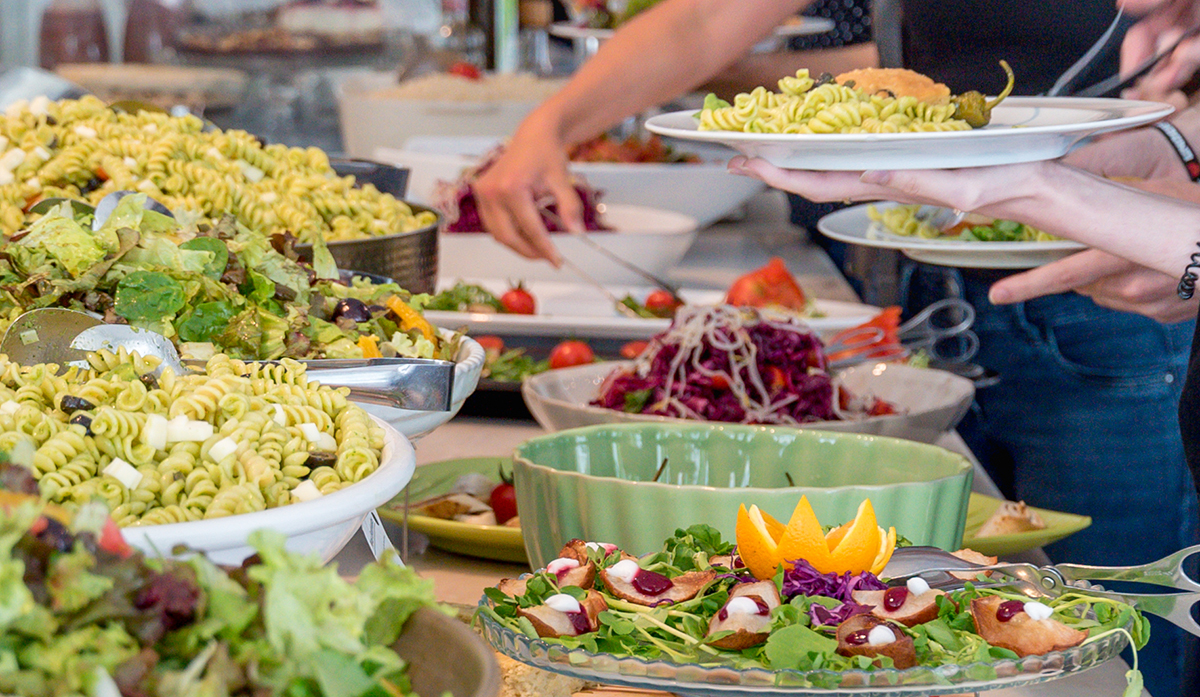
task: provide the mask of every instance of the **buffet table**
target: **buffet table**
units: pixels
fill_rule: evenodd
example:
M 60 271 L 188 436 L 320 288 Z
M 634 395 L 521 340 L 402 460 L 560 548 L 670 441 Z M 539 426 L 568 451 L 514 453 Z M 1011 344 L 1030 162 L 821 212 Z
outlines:
M 694 288 L 724 288 L 741 273 L 764 264 L 771 256 L 781 256 L 811 296 L 856 302 L 857 298 L 820 248 L 809 242 L 804 232 L 786 223 L 786 202 L 781 193 L 772 191 L 753 197 L 739 221 L 719 223 L 703 231 L 681 264 L 672 273 L 673 280 Z M 505 418 L 459 417 L 416 443 L 418 466 L 450 459 L 509 455 L 517 444 L 546 432 L 533 421 Z M 434 581 L 439 600 L 463 607 L 475 607 L 485 587 L 496 584 L 501 578 L 516 576 L 529 570 L 522 565 L 475 559 L 423 547 L 421 540 L 412 538 L 407 562 Z M 1127 666 L 1118 659 L 1090 671 L 1042 685 L 983 693 L 997 697 L 1092 697 L 1122 694 Z M 344 575 L 354 575 L 372 556 L 360 532 L 335 560 Z M 993 496 L 1001 494 L 976 461 L 974 490 Z M 957 433 L 948 433 L 938 444 L 974 459 Z M 399 548 L 402 533 L 397 527 L 385 522 L 385 527 Z M 1045 563 L 1049 560 L 1039 551 L 1026 556 L 1026 560 Z M 621 695 L 637 691 L 618 689 Z

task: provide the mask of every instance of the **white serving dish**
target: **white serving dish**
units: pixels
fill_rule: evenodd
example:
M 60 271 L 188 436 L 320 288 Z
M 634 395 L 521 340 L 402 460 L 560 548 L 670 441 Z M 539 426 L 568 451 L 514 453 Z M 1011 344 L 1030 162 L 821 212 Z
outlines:
M 1148 124 L 1166 117 L 1175 110 L 1169 105 L 1153 102 L 1116 99 L 1056 97 L 1009 97 L 992 111 L 990 124 L 983 128 L 960 131 L 899 133 L 771 134 L 728 131 L 700 131 L 693 111 L 679 111 L 651 117 L 645 124 L 647 130 L 666 137 L 727 145 L 750 157 L 761 157 L 781 168 L 835 171 L 879 169 L 939 169 L 999 165 L 1055 159 L 1066 154 L 1074 144 L 1086 137 Z
M 601 204 L 603 220 L 613 231 L 587 233 L 590 238 L 612 253 L 639 266 L 650 273 L 663 277 L 682 259 L 697 236 L 696 219 L 675 212 L 638 206 Z M 579 277 L 568 268 L 556 269 L 545 261 L 526 259 L 485 233 L 443 233 L 439 240 L 439 278 L 501 278 L 514 280 L 579 282 Z M 552 238 L 561 255 L 575 264 L 597 281 L 608 284 L 643 284 L 647 281 L 571 234 L 554 234 Z
M 450 411 L 430 411 L 406 410 L 371 404 L 359 404 L 362 408 L 372 415 L 383 421 L 412 441 L 416 440 L 448 422 L 459 412 L 465 401 L 476 389 L 485 361 L 485 352 L 481 345 L 468 337 L 463 337 L 456 363 L 452 394 L 452 405 Z M 449 335 L 451 330 L 443 329 L 443 335 Z
M 896 364 L 861 364 L 840 372 L 839 378 L 845 386 L 857 395 L 872 395 L 896 405 L 903 413 L 851 421 L 825 421 L 802 424 L 801 428 L 880 435 L 932 443 L 957 424 L 966 413 L 974 397 L 974 386 L 972 381 L 945 371 L 917 368 Z M 589 405 L 598 393 L 600 385 L 612 371 L 628 362 L 598 363 L 549 371 L 527 378 L 522 385 L 522 394 L 526 404 L 538 423 L 550 431 L 602 424 L 658 422 L 667 423 L 689 423 L 685 419 L 622 412 Z
M 257 551 L 247 545 L 247 535 L 254 530 L 270 529 L 287 535 L 287 549 L 304 554 L 315 554 L 325 562 L 330 561 L 346 544 L 360 527 L 368 514 L 391 499 L 407 485 L 415 471 L 415 453 L 409 440 L 393 428 L 381 422 L 386 432 L 380 467 L 365 479 L 338 491 L 312 500 L 251 513 L 198 521 L 158 525 L 123 527 L 122 534 L 128 543 L 149 555 L 171 555 L 176 545 L 183 545 L 191 552 L 204 552 L 214 563 L 237 566 Z
M 631 317 L 620 314 L 610 302 L 592 286 L 577 281 L 572 283 L 532 281 L 524 285 L 535 298 L 537 313 L 533 315 L 425 310 L 424 315 L 432 324 L 449 329 L 465 328 L 472 335 L 491 334 L 526 337 L 558 337 L 573 336 L 578 338 L 623 340 L 648 339 L 667 330 L 672 322 L 668 319 Z M 815 331 L 825 335 L 862 324 L 879 314 L 880 308 L 865 304 L 817 298 L 813 300 L 814 310 L 822 316 L 800 318 Z M 720 290 L 685 288 L 679 290 L 680 297 L 692 305 L 712 305 L 721 303 L 726 293 Z M 441 278 L 438 285 L 439 290 L 448 289 L 460 280 L 484 287 L 498 296 L 511 287 L 507 279 Z M 645 285 L 630 286 L 614 285 L 607 289 L 618 298 L 629 295 L 642 300 L 654 289 Z
M 727 151 L 714 159 L 696 163 L 663 164 L 647 163 L 572 163 L 569 168 L 601 193 L 604 203 L 645 206 L 674 211 L 695 218 L 698 226 L 702 228 L 727 216 L 765 187 L 758 179 L 728 173 L 726 164 L 732 153 Z M 373 160 L 410 169 L 407 198 L 416 203 L 432 205 L 435 188 L 439 181 L 455 182 L 462 170 L 476 164 L 480 145 L 489 141 L 492 147 L 500 142 L 477 138 L 422 138 L 411 139 L 405 149 L 379 148 L 373 154 Z
M 395 84 L 395 74 L 390 72 L 348 77 L 337 86 L 337 94 L 344 150 L 350 157 L 369 158 L 378 147 L 401 148 L 410 137 L 424 135 L 487 136 L 502 138 L 510 136 L 522 120 L 540 103 L 540 99 L 488 101 L 462 101 L 388 98 L 375 93 Z

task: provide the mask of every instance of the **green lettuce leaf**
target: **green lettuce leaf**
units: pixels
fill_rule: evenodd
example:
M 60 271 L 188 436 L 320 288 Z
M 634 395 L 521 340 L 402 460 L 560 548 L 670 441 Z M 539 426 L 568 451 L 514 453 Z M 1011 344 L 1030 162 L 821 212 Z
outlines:
M 183 285 L 165 273 L 154 271 L 135 271 L 122 279 L 118 285 L 113 310 L 119 315 L 132 322 L 142 320 L 151 322 L 174 316 L 184 307 L 186 299 Z

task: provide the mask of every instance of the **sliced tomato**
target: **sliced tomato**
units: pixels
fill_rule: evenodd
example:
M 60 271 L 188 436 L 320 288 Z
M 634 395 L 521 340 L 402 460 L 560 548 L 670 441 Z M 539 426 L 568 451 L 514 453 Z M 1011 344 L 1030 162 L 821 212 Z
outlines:
M 728 289 L 725 299 L 726 304 L 744 307 L 778 307 L 794 310 L 803 310 L 808 302 L 805 294 L 785 265 L 782 259 L 774 257 L 766 265 L 735 280 Z
M 675 312 L 683 303 L 675 296 L 666 290 L 656 289 L 648 294 L 644 303 L 644 307 L 653 314 L 659 317 L 669 318 L 673 316 Z
M 628 359 L 634 359 L 641 355 L 648 346 L 648 342 L 643 340 L 637 340 L 628 342 L 621 347 L 619 351 L 621 357 Z

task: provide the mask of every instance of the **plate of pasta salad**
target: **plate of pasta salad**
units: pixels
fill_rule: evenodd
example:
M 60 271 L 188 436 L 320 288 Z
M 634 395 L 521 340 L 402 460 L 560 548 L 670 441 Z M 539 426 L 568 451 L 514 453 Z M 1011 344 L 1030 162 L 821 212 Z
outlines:
M 782 168 L 821 170 L 905 169 L 976 167 L 1053 159 L 1062 156 L 1083 137 L 1149 124 L 1170 114 L 1174 107 L 1154 102 L 1114 99 L 1046 97 L 1007 97 L 1007 91 L 992 98 L 973 91 L 953 96 L 948 87 L 917 73 L 898 69 L 863 69 L 836 76 L 811 76 L 806 69 L 779 80 L 776 87 L 759 87 L 728 102 L 709 94 L 701 111 L 680 111 L 654 116 L 645 123 L 648 130 L 666 137 L 723 144 L 751 157 L 761 157 Z
M 0 357 L 0 446 L 17 461 L 28 462 L 42 498 L 67 510 L 79 510 L 92 501 L 102 500 L 130 543 L 152 554 L 172 554 L 178 546 L 207 553 L 215 562 L 235 565 L 254 552 L 245 540 L 251 530 L 269 528 L 288 535 L 288 548 L 332 559 L 372 510 L 403 490 L 415 470 L 415 452 L 403 436 L 350 401 L 344 391 L 307 380 L 305 365 L 288 359 L 276 363 L 244 362 L 218 353 L 200 370 L 181 375 L 123 351 L 119 355 L 104 351 L 88 354 L 86 368 L 71 366 L 62 371 L 54 364 L 19 365 Z
M 1085 245 L 1056 237 L 1016 221 L 995 220 L 969 214 L 958 224 L 945 231 L 936 230 L 917 215 L 919 206 L 891 203 L 858 204 L 824 216 L 818 223 L 818 230 L 829 237 L 848 244 L 900 250 L 917 261 L 953 267 L 1012 269 L 1033 268 L 1084 249 Z

